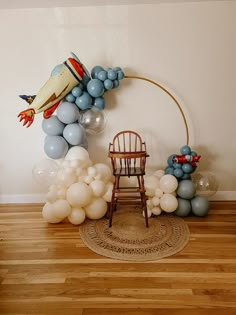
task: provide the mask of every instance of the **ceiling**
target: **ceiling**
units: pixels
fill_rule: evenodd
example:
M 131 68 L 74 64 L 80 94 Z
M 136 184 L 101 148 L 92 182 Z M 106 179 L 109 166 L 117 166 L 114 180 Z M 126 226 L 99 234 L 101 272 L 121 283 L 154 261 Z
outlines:
M 0 9 L 12 9 L 35 8 L 40 8 L 63 7 L 68 7 L 91 6 L 114 5 L 124 5 L 147 4 L 170 3 L 193 2 L 200 2 L 215 1 L 213 0 L 19 0 L 0 0 Z M 225 0 L 220 0 L 223 1 Z

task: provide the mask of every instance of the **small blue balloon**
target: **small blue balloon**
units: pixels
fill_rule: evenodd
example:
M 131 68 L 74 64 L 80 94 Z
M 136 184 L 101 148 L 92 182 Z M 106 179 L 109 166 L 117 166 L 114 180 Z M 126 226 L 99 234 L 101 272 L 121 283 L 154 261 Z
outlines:
M 191 200 L 192 212 L 197 216 L 206 216 L 208 213 L 209 207 L 209 203 L 207 198 L 202 196 L 196 196 Z
M 102 81 L 105 81 L 107 78 L 107 73 L 104 69 L 103 71 L 101 71 L 97 74 L 97 78 Z
M 65 139 L 61 136 L 47 136 L 47 138 L 44 144 L 44 150 L 46 154 L 49 158 L 55 159 L 59 159 L 64 158 L 67 152 L 69 147 L 68 144 Z
M 122 80 L 124 77 L 125 76 L 123 71 L 118 71 L 117 76 L 118 74 L 117 78 L 118 76 L 118 80 Z
M 97 79 L 94 79 L 90 80 L 90 81 L 87 86 L 87 90 L 89 94 L 93 97 L 99 97 L 103 95 L 104 93 L 104 87 L 103 82 Z
M 121 67 L 117 66 L 118 67 L 114 67 L 113 70 L 117 72 L 122 70 Z
M 191 156 L 197 156 L 197 153 L 194 151 L 192 151 L 191 154 Z
M 78 120 L 79 113 L 79 109 L 78 108 L 74 103 L 66 102 L 61 102 L 57 109 L 57 116 L 60 121 L 66 124 L 69 124 L 74 122 Z
M 113 83 L 113 88 L 118 88 L 120 83 L 119 84 L 119 80 L 114 80 Z
M 177 209 L 174 212 L 177 216 L 184 217 L 188 216 L 191 212 L 191 204 L 190 200 L 188 200 L 177 197 L 178 205 Z
M 80 108 L 78 109 L 85 110 L 91 108 L 92 104 L 92 98 L 88 93 L 84 91 L 81 96 L 76 98 L 75 104 Z
M 174 173 L 174 168 L 172 167 L 167 167 L 165 170 L 165 174 L 168 174 L 173 175 Z
M 59 136 L 63 134 L 63 129 L 64 131 L 65 124 L 60 121 L 57 116 L 53 115 L 51 117 L 42 121 L 42 128 L 45 133 L 50 136 Z
M 180 163 L 174 162 L 173 165 L 174 168 L 177 169 L 182 169 L 182 164 Z
M 67 102 L 74 103 L 75 102 L 75 98 L 72 93 L 70 93 L 66 95 L 65 99 Z
M 92 78 L 97 78 L 98 73 L 104 70 L 104 68 L 100 66 L 96 66 L 92 68 L 91 75 Z
M 186 155 L 191 154 L 191 149 L 188 145 L 184 145 L 186 146 L 181 147 L 180 151 L 182 155 Z
M 173 160 L 173 159 L 175 156 L 175 154 L 173 154 L 169 156 L 167 160 L 168 166 L 172 167 L 174 163 Z
M 174 170 L 173 175 L 177 178 L 182 178 L 182 177 L 184 174 L 182 169 L 177 168 L 175 169 Z
M 108 79 L 113 80 L 117 79 L 117 72 L 111 69 L 112 70 L 108 70 L 107 75 Z
M 189 163 L 185 163 L 182 165 L 182 169 L 184 173 L 189 174 L 193 172 L 193 166 Z
M 71 92 L 75 98 L 76 98 L 82 95 L 83 91 L 80 87 L 77 86 L 73 88 Z
M 77 123 L 72 123 L 74 124 L 70 124 L 65 127 L 63 132 L 63 136 L 68 143 L 72 145 L 80 145 L 82 142 L 84 138 L 83 131 L 84 133 L 84 128 Z
M 189 174 L 183 174 L 182 178 L 180 179 L 191 179 L 191 175 Z
M 104 82 L 104 86 L 106 90 L 109 90 L 113 88 L 113 81 L 109 79 L 106 79 Z
M 94 103 L 94 105 L 97 109 L 102 110 L 105 108 L 105 101 L 103 97 L 97 97 L 99 98 L 95 98 Z
M 196 187 L 194 183 L 190 180 L 181 180 L 178 185 L 177 191 L 176 191 L 178 196 L 184 199 L 192 199 L 195 195 L 196 191 Z

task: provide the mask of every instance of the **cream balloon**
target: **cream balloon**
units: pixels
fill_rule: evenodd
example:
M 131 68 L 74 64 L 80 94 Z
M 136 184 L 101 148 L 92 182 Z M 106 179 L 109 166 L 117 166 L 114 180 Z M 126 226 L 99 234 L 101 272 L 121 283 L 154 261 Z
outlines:
M 178 182 L 175 176 L 169 174 L 165 174 L 167 175 L 162 176 L 160 180 L 160 189 L 165 193 L 170 193 L 174 192 L 177 188 L 178 186 Z
M 163 176 L 165 175 L 165 171 L 163 170 L 158 170 L 156 171 L 155 171 L 153 175 L 159 178 L 159 179 Z
M 54 216 L 63 220 L 64 219 L 69 215 L 70 215 L 71 211 L 71 207 L 67 200 L 59 199 L 53 203 L 53 212 Z
M 152 213 L 155 215 L 160 215 L 162 211 L 163 210 L 159 207 L 157 206 L 152 208 Z
M 53 205 L 51 203 L 47 202 L 44 206 L 42 210 L 42 215 L 45 220 L 49 223 L 58 223 L 62 221 L 62 219 L 55 217 L 54 213 L 53 212 Z
M 165 194 L 161 197 L 160 202 L 160 206 L 162 210 L 169 213 L 174 211 L 176 210 L 178 206 L 178 202 L 176 197 L 171 194 Z
M 147 209 L 147 214 L 149 219 L 150 218 L 152 214 L 152 210 L 151 209 Z M 143 209 L 142 215 L 145 217 L 145 213 Z
M 83 207 L 87 205 L 91 202 L 93 194 L 92 189 L 86 184 L 82 182 L 78 182 L 73 184 L 68 188 L 66 196 L 68 201 L 72 207 Z
M 145 176 L 144 181 L 146 190 L 154 190 L 160 187 L 160 183 L 159 179 L 156 176 L 152 175 L 148 175 L 150 176 Z
M 95 180 L 90 183 L 91 190 L 92 188 L 93 193 L 96 197 L 100 197 L 104 195 L 105 191 L 105 183 L 103 181 L 99 180 Z
M 107 183 L 112 180 L 112 173 L 110 167 L 108 165 L 101 163 L 96 163 L 98 164 L 94 164 L 93 168 L 94 167 L 96 171 L 96 174 L 95 179 L 101 180 L 105 183 Z
M 69 161 L 74 160 L 78 160 L 85 161 L 89 159 L 89 155 L 87 150 L 84 148 L 80 146 L 73 146 L 73 147 L 69 149 L 65 157 L 66 162 L 68 159 Z
M 153 206 L 155 207 L 159 205 L 160 203 L 160 198 L 156 196 L 155 195 L 152 199 Z
M 94 198 L 91 203 L 86 206 L 85 209 L 86 216 L 90 219 L 99 219 L 103 217 L 106 214 L 107 210 L 107 205 L 106 201 L 102 198 Z
M 108 182 L 105 187 L 105 194 L 103 195 L 103 199 L 107 202 L 111 202 L 112 194 L 113 187 L 113 183 L 109 182 Z
M 70 215 L 68 217 L 69 222 L 73 224 L 74 225 L 82 224 L 84 221 L 86 217 L 85 211 L 81 207 L 79 208 L 72 208 Z

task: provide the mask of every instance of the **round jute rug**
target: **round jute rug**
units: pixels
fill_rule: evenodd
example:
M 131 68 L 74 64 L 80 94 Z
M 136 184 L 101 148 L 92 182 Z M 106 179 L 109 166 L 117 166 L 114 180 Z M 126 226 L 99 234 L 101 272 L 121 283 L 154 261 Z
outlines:
M 187 225 L 182 218 L 169 214 L 162 214 L 159 216 L 149 218 L 149 227 L 146 228 L 144 218 L 139 209 L 118 209 L 114 214 L 112 227 L 109 229 L 107 217 L 99 220 L 91 220 L 87 219 L 79 228 L 80 236 L 86 246 L 96 253 L 113 259 L 133 261 L 146 261 L 155 260 L 173 255 L 182 250 L 188 242 L 190 233 Z

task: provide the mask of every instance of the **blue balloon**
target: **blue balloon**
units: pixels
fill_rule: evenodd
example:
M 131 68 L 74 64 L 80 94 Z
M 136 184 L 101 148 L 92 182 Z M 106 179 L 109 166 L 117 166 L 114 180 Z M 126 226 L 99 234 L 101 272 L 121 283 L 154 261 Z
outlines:
M 196 187 L 194 183 L 190 180 L 181 180 L 178 185 L 177 191 L 176 191 L 178 196 L 184 199 L 192 199 L 195 195 L 196 191 Z
M 181 179 L 184 179 L 182 180 L 187 179 L 191 179 L 191 175 L 189 174 L 184 174 Z
M 173 160 L 173 159 L 175 156 L 175 154 L 173 154 L 169 156 L 167 160 L 168 166 L 172 167 L 174 163 Z
M 63 132 L 63 136 L 67 141 L 69 144 L 74 145 L 80 145 L 82 142 L 84 138 L 84 134 L 83 136 L 84 130 L 82 126 L 81 125 L 77 123 L 72 123 L 74 124 L 70 124 L 65 127 Z
M 73 103 L 65 102 L 63 102 L 58 106 L 57 111 L 57 116 L 60 121 L 66 124 L 69 124 L 74 122 L 78 120 L 79 114 L 79 110 L 77 106 Z
M 184 145 L 186 146 L 181 147 L 180 151 L 182 155 L 187 155 L 191 154 L 191 149 L 188 145 Z
M 75 98 L 76 98 L 82 95 L 83 91 L 82 88 L 81 88 L 77 86 L 73 88 L 71 92 Z
M 113 70 L 117 72 L 122 70 L 121 67 L 117 66 L 118 67 L 114 67 Z
M 177 216 L 184 217 L 188 216 L 191 212 L 191 204 L 190 200 L 188 200 L 177 197 L 178 205 L 177 209 L 174 212 Z
M 174 174 L 174 168 L 172 167 L 167 167 L 165 170 L 165 174 L 175 175 Z
M 112 70 L 108 70 L 107 75 L 108 79 L 113 80 L 117 79 L 117 72 L 111 69 Z
M 94 79 L 90 80 L 90 81 L 87 86 L 87 90 L 89 94 L 93 97 L 99 97 L 103 95 L 104 93 L 104 87 L 103 82 L 102 82 L 98 79 Z
M 67 152 L 69 147 L 68 144 L 65 139 L 61 136 L 47 136 L 47 138 L 44 144 L 44 151 L 49 158 L 55 159 L 59 159 L 64 158 Z
M 114 80 L 113 83 L 113 88 L 118 88 L 119 86 L 119 80 Z
M 95 98 L 94 103 L 94 105 L 97 109 L 102 110 L 105 108 L 105 101 L 103 97 L 97 97 L 99 98 Z
M 191 156 L 197 156 L 197 153 L 194 151 L 192 151 L 191 154 Z
M 118 71 L 117 76 L 118 74 L 118 80 L 122 80 L 124 77 L 125 76 L 123 71 L 119 70 L 121 71 Z
M 104 68 L 100 66 L 96 66 L 92 68 L 91 75 L 92 78 L 97 78 L 98 74 L 100 71 L 104 71 Z
M 192 173 L 194 168 L 193 167 L 190 163 L 184 163 L 182 166 L 182 168 L 183 172 L 188 174 Z
M 174 168 L 177 169 L 182 169 L 182 164 L 180 163 L 174 162 L 173 165 Z
M 85 110 L 91 108 L 92 104 L 92 98 L 85 90 L 81 96 L 76 98 L 75 104 L 80 108 L 78 109 Z
M 192 212 L 197 216 L 206 216 L 208 213 L 209 207 L 209 203 L 207 198 L 202 196 L 196 196 L 191 200 Z
M 177 178 L 182 178 L 182 177 L 184 174 L 182 169 L 177 168 L 175 169 L 174 170 L 173 175 Z
M 112 80 L 108 79 L 107 78 L 104 82 L 104 86 L 106 90 L 109 90 L 113 88 L 113 84 L 114 85 Z
M 104 69 L 103 71 L 101 71 L 97 74 L 97 78 L 102 81 L 105 81 L 107 78 L 107 73 Z
M 60 121 L 57 116 L 53 115 L 51 117 L 42 121 L 42 128 L 45 133 L 50 136 L 59 136 L 63 134 L 63 129 L 64 131 L 65 124 Z
M 73 93 L 70 93 L 66 95 L 65 99 L 67 102 L 74 103 L 75 101 L 75 97 L 71 94 Z

